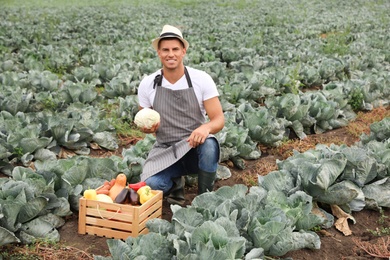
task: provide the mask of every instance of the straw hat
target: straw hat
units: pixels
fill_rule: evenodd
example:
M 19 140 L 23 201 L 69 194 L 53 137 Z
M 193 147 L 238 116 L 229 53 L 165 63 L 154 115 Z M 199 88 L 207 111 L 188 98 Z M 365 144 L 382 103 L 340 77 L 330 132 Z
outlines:
M 152 42 L 153 49 L 154 48 L 157 52 L 158 48 L 158 44 L 161 39 L 166 38 L 178 38 L 183 44 L 186 50 L 187 48 L 188 50 L 189 44 L 183 37 L 181 31 L 177 28 L 173 26 L 169 25 L 164 25 L 159 37 L 155 38 Z

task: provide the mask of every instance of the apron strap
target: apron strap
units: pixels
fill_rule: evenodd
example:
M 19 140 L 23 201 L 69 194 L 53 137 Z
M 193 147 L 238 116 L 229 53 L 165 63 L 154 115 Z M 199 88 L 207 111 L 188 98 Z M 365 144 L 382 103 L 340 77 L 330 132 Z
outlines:
M 193 87 L 192 84 L 189 74 L 186 67 L 185 68 L 185 72 L 184 70 L 186 78 L 189 88 L 192 88 Z
M 161 74 L 156 75 L 156 76 L 154 80 L 154 83 L 153 88 L 154 90 L 156 86 L 160 86 L 162 85 L 163 71 L 164 70 L 161 70 Z

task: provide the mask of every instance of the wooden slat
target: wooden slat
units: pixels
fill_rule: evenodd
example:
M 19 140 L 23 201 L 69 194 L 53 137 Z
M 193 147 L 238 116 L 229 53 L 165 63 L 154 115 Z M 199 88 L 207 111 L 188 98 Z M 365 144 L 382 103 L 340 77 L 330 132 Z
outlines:
M 140 222 L 144 220 L 144 219 L 149 217 L 149 215 L 150 215 L 160 207 L 162 207 L 162 201 L 161 201 L 159 202 L 158 202 L 151 206 L 145 211 L 139 215 L 139 220 Z
M 104 210 L 109 210 L 117 213 L 118 209 L 121 213 L 125 213 L 129 215 L 133 215 L 134 213 L 134 206 L 121 204 L 114 203 L 110 203 L 98 201 L 90 200 L 86 200 L 87 202 L 86 207 L 88 208 L 92 208 L 96 209 L 98 208 Z
M 144 228 L 146 229 L 144 229 L 138 233 L 140 234 L 138 235 L 145 234 L 149 233 L 148 229 Z
M 114 230 L 110 230 L 105 228 L 91 226 L 87 226 L 86 228 L 86 232 L 91 235 L 96 235 L 102 237 L 112 238 L 119 239 L 125 239 L 133 235 L 129 232 L 126 232 Z
M 134 222 L 134 219 L 132 213 L 131 215 L 118 211 L 120 212 L 115 212 L 111 211 L 103 210 L 92 208 L 87 208 L 86 211 L 86 216 L 91 216 L 98 217 L 104 219 L 109 219 L 127 222 Z
M 125 231 L 132 231 L 133 227 L 133 223 L 120 222 L 118 221 L 106 220 L 98 218 L 86 217 L 86 225 L 100 226 L 108 228 L 112 228 Z
M 85 225 L 86 225 L 85 221 L 86 211 L 86 199 L 84 198 L 80 198 L 79 203 L 79 215 L 78 228 L 78 232 L 81 234 L 85 234 L 86 232 Z
M 136 237 L 139 235 L 139 224 L 138 226 L 139 222 L 139 212 L 141 207 L 137 207 L 135 208 L 134 219 L 134 226 L 132 230 L 133 232 L 133 236 Z
M 148 220 L 155 218 L 161 218 L 162 213 L 162 209 L 161 208 L 155 212 L 149 217 L 143 221 L 142 220 L 139 224 L 139 229 L 141 230 L 145 228 L 146 228 L 146 224 Z

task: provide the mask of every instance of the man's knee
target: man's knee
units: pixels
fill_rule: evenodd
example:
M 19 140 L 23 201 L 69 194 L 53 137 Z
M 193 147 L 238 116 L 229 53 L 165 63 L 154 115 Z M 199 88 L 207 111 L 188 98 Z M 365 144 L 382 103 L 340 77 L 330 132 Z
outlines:
M 146 184 L 151 187 L 152 190 L 159 190 L 163 191 L 164 194 L 168 192 L 172 186 L 172 182 L 170 183 L 168 183 L 162 179 L 155 175 L 156 176 L 152 176 L 145 180 Z
M 199 154 L 199 163 L 198 167 L 203 170 L 211 172 L 213 172 L 216 170 L 219 159 L 220 152 L 219 149 L 219 145 L 215 138 L 207 138 L 205 142 L 201 148 L 198 152 Z

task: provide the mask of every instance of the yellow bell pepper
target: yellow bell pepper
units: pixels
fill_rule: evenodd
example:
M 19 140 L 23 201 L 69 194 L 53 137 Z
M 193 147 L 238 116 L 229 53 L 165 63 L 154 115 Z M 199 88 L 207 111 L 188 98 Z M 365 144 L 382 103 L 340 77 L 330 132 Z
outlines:
M 95 189 L 89 189 L 85 190 L 83 195 L 86 199 L 95 200 L 97 199 L 97 193 Z
M 152 191 L 151 187 L 146 185 L 147 186 L 142 186 L 142 187 L 138 189 L 137 194 L 138 194 L 140 198 L 139 199 L 140 203 L 143 204 L 153 197 L 155 195 Z

